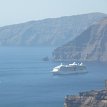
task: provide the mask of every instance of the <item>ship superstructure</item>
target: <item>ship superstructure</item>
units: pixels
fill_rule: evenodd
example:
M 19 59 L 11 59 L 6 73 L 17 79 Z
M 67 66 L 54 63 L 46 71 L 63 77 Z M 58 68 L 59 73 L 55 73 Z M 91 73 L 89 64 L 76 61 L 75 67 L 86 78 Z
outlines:
M 87 71 L 86 70 L 86 66 L 82 63 L 78 64 L 80 63 L 77 64 L 76 62 L 71 63 L 73 64 L 63 65 L 62 63 L 58 66 L 54 67 L 52 71 L 53 74 L 69 74 L 82 73 L 86 73 Z

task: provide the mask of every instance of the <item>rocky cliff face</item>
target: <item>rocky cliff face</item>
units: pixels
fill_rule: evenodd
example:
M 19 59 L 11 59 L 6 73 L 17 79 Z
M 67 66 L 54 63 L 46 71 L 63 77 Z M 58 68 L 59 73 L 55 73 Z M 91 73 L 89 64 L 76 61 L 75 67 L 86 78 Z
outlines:
M 102 18 L 106 16 L 107 16 L 106 14 L 98 13 L 89 13 L 91 14 L 78 15 L 72 16 L 68 16 L 59 18 L 47 19 L 39 21 L 33 21 L 25 23 L 13 25 L 2 27 L 0 29 L 0 46 L 39 46 L 57 46 L 66 43 L 74 38 L 86 29 L 91 25 Z
M 83 92 L 78 95 L 80 96 L 74 96 L 70 95 L 65 97 L 65 100 L 64 107 L 107 107 L 107 90 L 95 91 L 94 90 L 87 92 Z
M 75 60 L 80 61 L 107 61 L 107 18 L 105 18 L 100 21 L 99 21 L 95 24 L 94 24 L 91 26 L 77 37 L 77 38 L 70 42 L 54 50 L 53 55 L 53 59 L 57 61 L 61 60 L 62 61 L 67 60 L 71 61 Z

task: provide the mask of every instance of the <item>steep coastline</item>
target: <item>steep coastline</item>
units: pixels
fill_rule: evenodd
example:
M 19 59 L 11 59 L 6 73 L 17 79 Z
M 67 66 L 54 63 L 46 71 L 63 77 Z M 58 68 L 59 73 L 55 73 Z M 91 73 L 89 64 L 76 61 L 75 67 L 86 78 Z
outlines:
M 55 49 L 53 53 L 53 60 L 58 61 L 99 61 L 103 62 L 107 61 L 107 38 L 106 40 L 107 36 L 107 18 L 105 18 L 100 21 L 99 21 L 91 26 L 77 37 L 77 38 L 70 42 L 62 46 Z
M 107 107 L 107 80 L 105 80 L 105 89 L 101 90 L 93 90 L 85 92 L 80 92 L 79 95 L 68 95 L 65 97 L 64 106 L 65 107 Z
M 88 13 L 90 14 L 86 14 L 78 15 L 68 16 L 57 18 L 50 18 L 42 20 L 36 21 L 31 21 L 24 23 L 12 25 L 1 27 L 0 28 L 0 46 L 59 46 L 66 43 L 76 37 L 82 32 L 86 29 L 91 25 L 97 21 L 103 18 L 107 15 L 102 13 Z
M 69 95 L 65 97 L 64 107 L 107 107 L 107 90 L 103 90 L 97 91 L 98 90 L 93 90 L 91 91 L 85 92 L 81 92 L 78 96 L 74 96 L 72 94 L 71 96 Z

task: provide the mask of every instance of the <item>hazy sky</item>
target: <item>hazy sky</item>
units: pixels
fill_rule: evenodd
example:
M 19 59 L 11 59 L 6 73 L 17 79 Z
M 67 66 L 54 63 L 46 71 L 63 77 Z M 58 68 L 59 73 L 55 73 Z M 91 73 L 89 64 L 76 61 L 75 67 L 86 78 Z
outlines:
M 77 14 L 81 14 L 93 12 L 100 12 L 107 13 L 107 0 L 0 0 L 0 26 L 8 25 L 11 24 L 24 22 L 32 20 L 37 20 L 47 18 L 58 17 L 65 16 L 69 16 Z

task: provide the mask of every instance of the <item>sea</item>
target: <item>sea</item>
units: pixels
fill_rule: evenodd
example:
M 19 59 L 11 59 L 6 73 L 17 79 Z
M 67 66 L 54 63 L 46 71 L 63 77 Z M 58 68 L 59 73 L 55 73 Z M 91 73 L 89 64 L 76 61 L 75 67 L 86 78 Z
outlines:
M 54 67 L 60 64 L 61 62 L 47 61 L 43 61 L 42 59 L 46 56 L 51 56 L 54 47 L 0 47 L 0 107 L 64 107 L 64 99 L 66 95 L 78 95 L 79 92 L 87 91 L 92 90 L 100 90 L 105 88 L 105 86 L 104 82 L 107 78 L 107 63 L 95 62 L 86 62 L 85 64 L 87 68 L 88 73 L 75 75 L 53 75 L 51 72 L 53 68 Z M 66 64 L 70 64 L 68 62 L 62 62 L 62 63 Z

